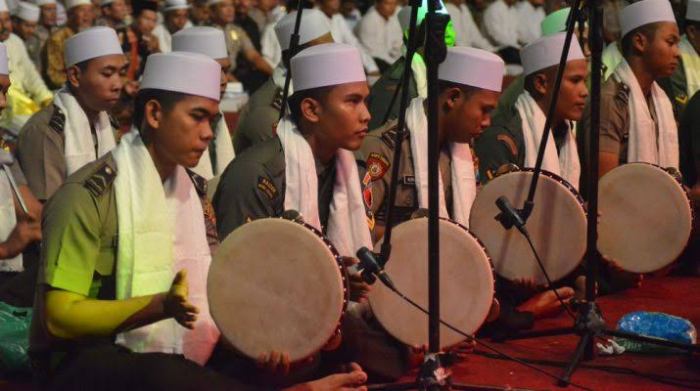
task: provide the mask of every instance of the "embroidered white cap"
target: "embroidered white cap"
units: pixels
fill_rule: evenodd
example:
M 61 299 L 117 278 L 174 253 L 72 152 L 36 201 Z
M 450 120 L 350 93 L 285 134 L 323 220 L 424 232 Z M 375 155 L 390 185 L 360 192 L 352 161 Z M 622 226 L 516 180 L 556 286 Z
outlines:
M 468 47 L 451 47 L 447 49 L 447 54 L 445 60 L 439 65 L 438 72 L 438 79 L 468 86 L 499 92 L 501 91 L 505 68 L 505 63 L 498 55 L 484 50 Z
M 166 0 L 164 5 L 163 12 L 167 12 L 177 10 L 185 9 L 189 9 L 190 5 L 188 4 L 187 0 Z
M 672 7 L 668 0 L 644 0 L 628 5 L 621 10 L 619 15 L 621 28 L 622 38 L 628 33 L 637 28 L 648 24 L 660 22 L 676 22 Z
M 545 17 L 541 23 L 541 28 L 542 36 L 547 36 L 566 31 L 566 27 L 567 21 L 569 17 L 571 9 L 570 7 L 566 7 L 551 13 Z
M 340 43 L 328 43 L 310 47 L 303 50 L 291 59 L 291 76 L 295 91 L 300 91 L 315 88 L 363 81 L 367 81 L 359 51 L 354 46 Z
M 26 2 L 18 2 L 18 6 L 15 11 L 16 15 L 18 18 L 28 22 L 38 22 L 40 15 L 40 8 L 33 4 Z
M 9 67 L 8 62 L 9 64 L 7 49 L 4 43 L 0 43 L 0 75 L 9 75 Z
M 35 4 L 40 7 L 45 5 L 49 5 L 56 4 L 56 0 L 36 0 Z
M 565 41 L 566 33 L 563 32 L 540 38 L 521 49 L 521 59 L 524 70 L 524 74 L 528 75 L 540 70 L 559 64 Z M 574 60 L 585 59 L 579 43 L 577 39 L 572 39 L 567 59 L 567 62 Z
M 197 26 L 180 30 L 172 36 L 172 51 L 199 53 L 207 56 L 215 60 L 220 59 L 228 58 L 227 50 L 224 33 L 222 30 L 213 27 Z
M 64 51 L 64 57 L 65 67 L 69 67 L 87 60 L 108 55 L 123 54 L 120 42 L 114 29 L 107 27 L 92 27 L 72 36 L 66 41 Z
M 65 8 L 68 10 L 75 7 L 83 5 L 92 5 L 91 1 L 89 0 L 66 0 L 65 3 Z
M 145 67 L 140 87 L 141 90 L 150 89 L 156 89 L 204 97 L 218 101 L 220 97 L 220 79 L 221 67 L 216 61 L 202 54 L 196 53 L 174 51 L 169 53 L 158 53 L 148 56 Z
M 330 25 L 325 15 L 322 11 L 315 9 L 304 9 L 302 13 L 302 18 L 299 30 L 299 45 L 304 44 L 310 41 L 318 38 L 326 34 L 330 33 Z M 293 11 L 286 15 L 275 25 L 274 30 L 281 48 L 283 51 L 289 49 L 290 44 L 296 21 L 297 11 Z
M 700 21 L 700 0 L 688 0 L 686 12 L 685 16 L 686 20 L 696 21 Z

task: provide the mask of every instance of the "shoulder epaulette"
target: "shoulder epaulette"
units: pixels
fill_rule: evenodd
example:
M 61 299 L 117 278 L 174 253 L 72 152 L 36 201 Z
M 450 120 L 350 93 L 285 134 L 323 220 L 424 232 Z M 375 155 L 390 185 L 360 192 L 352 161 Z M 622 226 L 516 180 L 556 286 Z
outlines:
M 618 86 L 615 97 L 622 102 L 622 103 L 627 104 L 629 100 L 630 90 L 629 86 L 623 83 L 619 83 Z
M 53 107 L 54 109 L 53 113 L 49 121 L 49 127 L 56 132 L 63 135 L 65 124 L 65 119 L 66 121 L 65 114 L 58 107 L 54 105 Z
M 207 180 L 194 172 L 188 169 L 186 169 L 187 174 L 189 175 L 192 181 L 199 196 L 204 197 L 207 195 Z
M 276 89 L 272 99 L 271 106 L 276 110 L 281 110 L 283 97 L 283 89 L 276 87 Z
M 114 180 L 117 174 L 116 170 L 106 162 L 103 162 L 96 170 L 95 172 L 84 181 L 84 187 L 95 197 L 100 197 Z
M 384 143 L 390 148 L 394 149 L 396 135 L 398 131 L 398 122 L 391 126 L 381 134 L 381 138 Z M 403 134 L 402 141 L 409 137 L 408 131 L 404 131 Z

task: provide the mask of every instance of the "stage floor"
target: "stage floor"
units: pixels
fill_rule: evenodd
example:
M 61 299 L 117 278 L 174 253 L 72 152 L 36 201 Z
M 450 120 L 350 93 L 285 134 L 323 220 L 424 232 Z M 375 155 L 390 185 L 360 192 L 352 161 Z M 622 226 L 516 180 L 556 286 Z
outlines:
M 595 360 L 586 362 L 577 370 L 572 378 L 572 382 L 593 390 L 675 390 L 700 389 L 700 354 L 690 357 L 686 355 L 647 355 L 627 353 L 617 356 L 598 356 Z M 614 327 L 619 318 L 626 313 L 639 310 L 664 312 L 691 320 L 696 326 L 700 324 L 700 278 L 676 277 L 646 279 L 642 287 L 599 299 L 599 304 L 608 325 Z M 545 389 L 559 389 L 554 379 L 514 362 L 498 358 L 483 347 L 477 346 L 476 353 L 452 368 L 454 382 L 540 390 Z M 497 343 L 485 341 L 502 352 L 516 357 L 546 364 L 538 367 L 559 376 L 578 342 L 578 337 L 569 335 Z M 556 318 L 540 321 L 536 329 L 571 326 L 571 321 L 564 313 Z M 566 389 L 578 389 L 572 385 Z

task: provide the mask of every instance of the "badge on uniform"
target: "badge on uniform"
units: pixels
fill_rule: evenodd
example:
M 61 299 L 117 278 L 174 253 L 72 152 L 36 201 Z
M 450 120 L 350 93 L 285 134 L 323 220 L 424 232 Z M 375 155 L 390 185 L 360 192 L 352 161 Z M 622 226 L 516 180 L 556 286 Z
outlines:
M 367 160 L 367 170 L 373 182 L 380 179 L 384 176 L 388 169 L 390 165 L 388 159 L 382 155 L 375 152 L 371 152 Z
M 257 188 L 265 194 L 270 200 L 274 199 L 278 191 L 276 187 L 272 182 L 272 181 L 267 178 L 260 176 L 258 179 Z

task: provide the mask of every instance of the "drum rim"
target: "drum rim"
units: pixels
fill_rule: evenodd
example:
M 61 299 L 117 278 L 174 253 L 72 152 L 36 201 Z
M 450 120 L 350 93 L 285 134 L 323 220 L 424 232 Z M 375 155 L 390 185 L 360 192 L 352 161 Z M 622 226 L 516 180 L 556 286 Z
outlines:
M 303 221 L 292 219 L 287 219 L 281 216 L 265 217 L 246 222 L 229 233 L 220 243 L 226 241 L 233 232 L 252 223 L 264 221 L 282 220 L 297 224 L 305 228 L 319 238 L 320 238 L 325 247 L 330 251 L 337 267 L 340 273 L 342 285 L 342 297 L 343 297 L 340 315 L 333 333 L 330 334 L 328 341 L 338 334 L 347 310 L 350 299 L 349 278 L 347 270 L 343 265 L 342 258 L 337 250 L 330 240 L 318 229 Z M 209 304 L 209 311 L 216 326 L 227 345 L 237 352 L 246 357 L 256 359 L 243 352 L 226 334 L 221 328 L 212 310 L 211 304 Z M 322 345 L 318 349 L 314 349 L 314 353 L 291 361 L 293 362 L 301 362 L 319 351 L 324 346 Z M 207 296 L 208 302 L 212 302 L 209 297 L 210 276 L 212 275 L 208 270 L 207 277 Z M 210 271 L 214 264 L 213 257 L 209 269 Z

